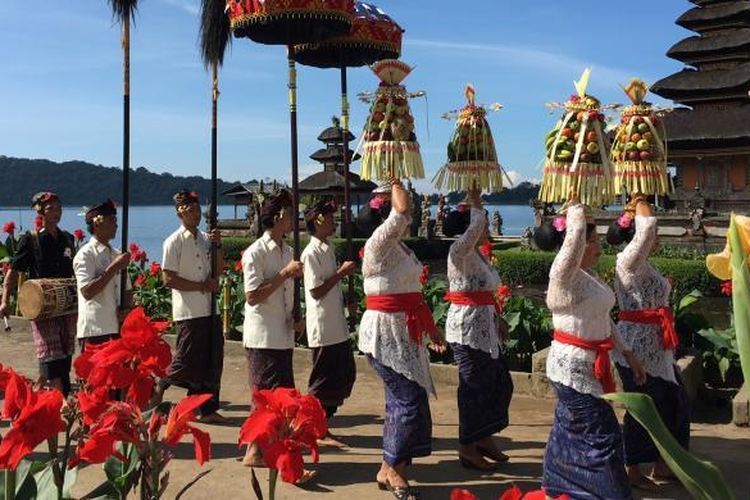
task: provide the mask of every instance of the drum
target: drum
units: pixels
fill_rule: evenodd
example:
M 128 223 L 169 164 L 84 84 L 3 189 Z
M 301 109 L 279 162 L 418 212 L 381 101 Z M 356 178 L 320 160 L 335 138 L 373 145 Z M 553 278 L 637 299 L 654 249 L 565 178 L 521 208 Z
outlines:
M 18 298 L 20 310 L 23 317 L 30 320 L 43 319 L 77 313 L 77 286 L 75 278 L 61 278 L 59 279 L 36 279 L 26 281 L 21 287 Z

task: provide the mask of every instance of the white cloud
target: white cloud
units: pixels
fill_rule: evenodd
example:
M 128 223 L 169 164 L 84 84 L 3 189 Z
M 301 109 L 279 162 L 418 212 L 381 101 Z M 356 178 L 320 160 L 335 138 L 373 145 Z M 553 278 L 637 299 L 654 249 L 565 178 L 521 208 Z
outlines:
M 531 67 L 547 71 L 553 70 L 560 73 L 577 77 L 584 67 L 588 66 L 592 67 L 597 81 L 601 83 L 610 85 L 620 83 L 624 84 L 637 74 L 626 69 L 597 65 L 592 62 L 567 55 L 531 47 L 494 44 L 483 44 L 456 42 L 447 40 L 438 40 L 411 38 L 405 40 L 405 44 L 413 48 L 438 49 L 455 52 L 456 57 L 464 58 L 474 56 L 482 59 L 487 62 L 486 53 L 491 53 L 496 57 L 495 62 L 499 61 Z

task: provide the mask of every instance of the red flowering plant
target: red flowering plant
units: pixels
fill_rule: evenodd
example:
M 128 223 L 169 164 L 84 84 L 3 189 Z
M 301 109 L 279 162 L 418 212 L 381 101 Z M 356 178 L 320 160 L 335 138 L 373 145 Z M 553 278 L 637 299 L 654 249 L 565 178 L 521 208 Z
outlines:
M 143 307 L 150 317 L 160 320 L 165 320 L 171 317 L 171 292 L 164 284 L 162 277 L 162 269 L 160 264 L 154 261 L 147 265 L 148 259 L 145 252 L 136 243 L 131 243 L 129 247 L 131 254 L 131 262 L 128 268 L 129 275 L 133 286 L 133 295 L 135 303 Z
M 720 288 L 722 295 L 730 297 L 732 296 L 733 289 L 732 286 L 732 282 L 731 280 L 727 280 L 723 282 L 722 281 Z
M 225 332 L 230 332 L 229 337 L 237 333 L 236 327 L 243 323 L 244 314 L 245 296 L 242 263 L 243 250 L 240 254 L 240 258 L 233 265 L 227 268 L 219 279 L 219 290 L 218 297 L 219 307 L 222 312 L 224 327 Z
M 303 451 L 311 451 L 313 463 L 318 461 L 318 450 L 317 441 L 326 435 L 328 427 L 326 415 L 320 403 L 313 395 L 301 395 L 297 389 L 279 388 L 272 390 L 262 390 L 254 392 L 253 399 L 255 408 L 241 428 L 239 438 L 239 445 L 256 444 L 261 450 L 265 463 L 271 470 L 269 489 L 269 498 L 274 499 L 277 476 L 280 472 L 282 481 L 289 483 L 297 483 L 304 475 Z M 256 492 L 261 491 L 253 471 L 253 487 Z
M 21 484 L 16 485 L 16 471 L 24 459 L 38 446 L 46 441 L 50 444 L 50 459 L 45 463 L 37 462 L 36 468 L 43 474 L 50 474 L 55 479 L 47 484 L 50 489 L 57 492 L 57 497 L 61 498 L 65 487 L 65 456 L 60 459 L 56 445 L 56 437 L 61 432 L 66 432 L 66 438 L 69 434 L 73 423 L 63 406 L 63 395 L 59 391 L 42 388 L 35 388 L 29 380 L 15 372 L 11 367 L 4 368 L 0 364 L 0 389 L 4 394 L 2 418 L 10 421 L 10 428 L 0 443 L 0 469 L 5 469 L 5 498 L 15 498 L 15 492 L 32 488 L 40 494 L 55 496 L 53 492 L 39 490 L 34 483 L 34 475 L 23 473 Z
M 140 484 L 142 498 L 161 499 L 168 484 L 169 476 L 165 469 L 173 456 L 171 451 L 186 434 L 191 434 L 194 440 L 195 458 L 201 466 L 210 459 L 210 436 L 205 432 L 189 424 L 196 420 L 196 410 L 213 396 L 209 394 L 187 396 L 167 411 L 164 404 L 145 414 L 134 403 L 111 401 L 105 403 L 104 409 L 96 408 L 87 415 L 84 410 L 84 419 L 93 420 L 86 437 L 80 443 L 69 465 L 74 466 L 81 462 L 92 464 L 104 464 L 108 480 L 96 489 L 97 494 L 114 494 L 124 499 L 132 488 Z M 112 466 L 116 461 L 122 462 L 126 468 Z M 118 476 L 113 472 L 117 469 L 126 471 Z
M 83 230 L 79 228 L 75 230 L 74 230 L 73 234 L 75 242 L 75 247 L 77 251 L 83 243 L 85 239 L 85 234 Z
M 514 485 L 498 496 L 498 500 L 545 500 L 547 497 L 546 492 L 542 489 L 529 492 L 524 494 L 518 486 Z M 453 489 L 451 492 L 451 500 L 478 500 L 479 498 L 470 491 L 465 489 Z M 569 495 L 563 495 L 556 498 L 556 500 L 569 500 Z

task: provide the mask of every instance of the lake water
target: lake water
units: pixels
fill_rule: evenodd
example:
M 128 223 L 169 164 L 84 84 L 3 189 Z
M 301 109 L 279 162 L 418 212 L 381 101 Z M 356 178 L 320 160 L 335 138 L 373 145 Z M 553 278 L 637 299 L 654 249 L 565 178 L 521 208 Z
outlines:
M 150 259 L 161 261 L 162 245 L 165 238 L 176 229 L 178 223 L 173 206 L 139 206 L 130 208 L 130 241 L 138 243 L 147 253 Z M 519 236 L 527 226 L 533 226 L 534 217 L 532 207 L 521 205 L 487 205 L 491 217 L 496 209 L 501 213 L 504 220 L 504 234 L 511 236 Z M 15 222 L 17 234 L 33 227 L 36 214 L 33 210 L 26 208 L 0 208 L 0 225 L 11 220 Z M 78 209 L 64 208 L 60 226 L 70 232 L 81 227 L 85 232 L 85 224 L 83 218 Z M 234 206 L 219 206 L 219 218 L 232 218 L 234 213 Z M 244 207 L 238 207 L 237 212 L 241 217 L 244 212 Z M 119 246 L 119 233 L 115 243 Z M 4 241 L 6 235 L 0 235 Z

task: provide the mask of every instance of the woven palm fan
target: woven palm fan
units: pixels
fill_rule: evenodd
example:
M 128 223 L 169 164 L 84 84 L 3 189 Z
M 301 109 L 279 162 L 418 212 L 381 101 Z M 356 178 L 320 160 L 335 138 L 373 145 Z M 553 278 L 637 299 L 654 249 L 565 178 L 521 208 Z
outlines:
M 652 104 L 644 100 L 648 92 L 648 86 L 641 80 L 634 78 L 624 90 L 633 104 L 623 108 L 611 154 L 612 163 L 615 171 L 614 186 L 615 193 L 625 192 L 629 194 L 664 195 L 670 193 L 670 186 L 667 174 L 667 154 L 665 130 L 663 124 Z
M 365 180 L 375 179 L 384 180 L 395 178 L 424 178 L 424 169 L 420 149 L 414 130 L 414 122 L 407 99 L 425 94 L 422 92 L 410 94 L 401 83 L 412 71 L 411 67 L 399 60 L 383 60 L 371 66 L 372 71 L 377 75 L 381 82 L 375 94 L 366 96 L 362 99 L 371 102 L 371 106 L 363 137 L 361 168 L 361 178 Z
M 571 193 L 576 193 L 582 203 L 592 206 L 599 206 L 611 203 L 613 199 L 613 173 L 609 158 L 609 144 L 605 135 L 606 119 L 602 111 L 610 106 L 603 107 L 598 99 L 586 93 L 591 71 L 587 68 L 579 81 L 574 83 L 578 92 L 563 104 L 550 104 L 552 108 L 560 107 L 564 109 L 562 117 L 548 134 L 546 140 L 546 154 L 539 196 L 540 201 L 551 203 L 565 202 Z
M 448 162 L 437 173 L 433 179 L 433 183 L 438 190 L 442 190 L 444 185 L 451 191 L 463 191 L 473 188 L 478 188 L 498 193 L 503 187 L 503 171 L 498 161 L 496 150 L 490 127 L 486 117 L 488 109 L 475 103 L 475 88 L 471 85 L 467 85 L 465 93 L 468 102 L 466 106 L 458 112 L 458 117 L 455 129 L 447 148 Z M 490 110 L 497 111 L 503 107 L 499 104 L 495 103 L 489 106 Z M 443 117 L 450 119 L 455 113 L 448 113 Z

